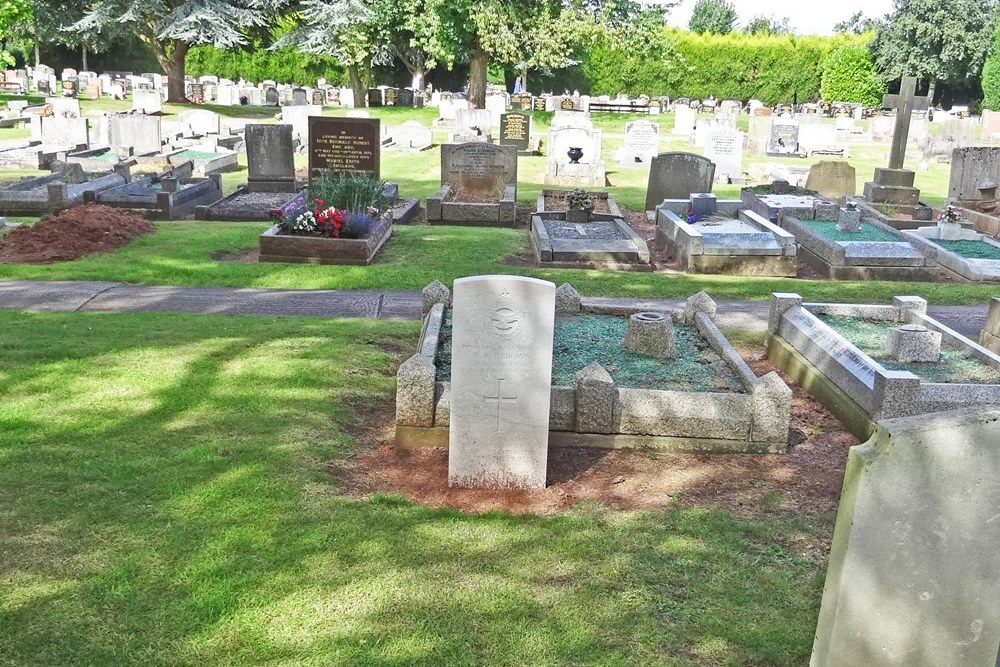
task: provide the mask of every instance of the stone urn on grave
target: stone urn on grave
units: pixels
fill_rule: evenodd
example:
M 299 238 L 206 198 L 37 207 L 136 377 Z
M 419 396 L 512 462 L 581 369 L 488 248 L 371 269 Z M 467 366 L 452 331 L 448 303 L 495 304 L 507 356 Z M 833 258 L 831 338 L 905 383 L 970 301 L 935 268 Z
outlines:
M 583 157 L 584 153 L 582 148 L 578 147 L 570 147 L 567 153 L 571 164 L 579 164 L 580 159 Z

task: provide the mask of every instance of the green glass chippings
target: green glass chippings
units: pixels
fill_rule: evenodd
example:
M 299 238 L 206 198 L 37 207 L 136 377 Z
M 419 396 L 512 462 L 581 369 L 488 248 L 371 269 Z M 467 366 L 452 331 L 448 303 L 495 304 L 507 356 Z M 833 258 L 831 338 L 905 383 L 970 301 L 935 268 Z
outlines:
M 800 221 L 815 232 L 833 241 L 840 242 L 901 242 L 899 238 L 889 232 L 862 221 L 858 232 L 842 232 L 837 230 L 835 221 L 813 220 Z
M 674 325 L 678 357 L 664 362 L 625 351 L 622 346 L 627 328 L 627 320 L 619 317 L 585 314 L 575 316 L 556 318 L 553 351 L 553 385 L 573 386 L 575 374 L 594 361 L 599 362 L 611 375 L 618 387 L 687 391 L 741 393 L 745 391 L 735 373 L 724 363 L 711 365 L 698 358 L 715 353 L 694 326 Z M 438 381 L 451 381 L 451 347 L 452 311 L 446 311 L 435 361 Z
M 964 258 L 974 259 L 1000 260 L 1000 247 L 978 240 L 944 240 L 931 238 L 932 242 L 947 250 Z
M 912 372 L 924 381 L 934 383 L 957 384 L 1000 384 L 1000 369 L 988 366 L 967 352 L 942 346 L 940 360 L 935 363 L 901 363 L 890 360 L 886 353 L 889 329 L 902 324 L 891 322 L 877 322 L 856 318 L 819 315 L 818 318 L 888 370 Z

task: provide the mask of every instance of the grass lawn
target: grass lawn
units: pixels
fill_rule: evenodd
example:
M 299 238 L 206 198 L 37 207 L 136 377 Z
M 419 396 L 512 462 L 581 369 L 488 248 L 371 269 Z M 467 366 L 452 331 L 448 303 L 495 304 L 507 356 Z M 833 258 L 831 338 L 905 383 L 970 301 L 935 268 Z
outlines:
M 820 281 L 789 279 L 561 269 L 541 269 L 504 263 L 505 257 L 529 252 L 526 230 L 417 226 L 398 226 L 372 266 L 325 266 L 292 264 L 224 262 L 212 260 L 214 252 L 256 248 L 258 236 L 267 224 L 185 222 L 157 224 L 158 232 L 140 238 L 114 253 L 87 257 L 77 261 L 43 265 L 0 264 L 0 279 L 77 280 L 104 280 L 146 284 L 331 289 L 421 289 L 436 278 L 449 283 L 456 277 L 500 273 L 538 277 L 558 283 L 571 282 L 583 295 L 671 298 L 686 297 L 704 288 L 716 299 L 768 299 L 771 292 L 798 292 L 809 300 L 866 303 L 887 303 L 896 295 L 921 295 L 933 304 L 959 304 L 984 305 L 996 292 L 996 286 L 966 284 Z
M 761 508 L 753 520 L 738 520 L 718 510 L 685 508 L 625 513 L 591 505 L 557 516 L 471 515 L 419 507 L 393 495 L 358 501 L 342 496 L 325 463 L 353 455 L 355 445 L 347 433 L 357 407 L 385 406 L 392 399 L 394 356 L 409 353 L 418 332 L 416 323 L 159 315 L 37 314 L 0 312 L 0 613 L 0 665 L 531 665 L 802 665 L 809 655 L 822 586 L 822 557 L 790 546 L 830 533 L 833 520 L 790 519 Z

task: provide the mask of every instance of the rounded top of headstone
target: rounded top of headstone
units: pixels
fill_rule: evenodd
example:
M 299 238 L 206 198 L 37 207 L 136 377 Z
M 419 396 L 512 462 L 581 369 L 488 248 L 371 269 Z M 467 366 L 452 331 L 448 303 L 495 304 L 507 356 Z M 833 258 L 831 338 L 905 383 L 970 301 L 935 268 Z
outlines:
M 901 327 L 901 331 L 912 333 L 922 333 L 927 332 L 927 328 L 925 326 L 912 324 L 908 324 Z
M 629 318 L 636 321 L 649 322 L 660 322 L 667 319 L 669 316 L 661 312 L 648 311 L 644 312 L 640 312 L 633 315 Z

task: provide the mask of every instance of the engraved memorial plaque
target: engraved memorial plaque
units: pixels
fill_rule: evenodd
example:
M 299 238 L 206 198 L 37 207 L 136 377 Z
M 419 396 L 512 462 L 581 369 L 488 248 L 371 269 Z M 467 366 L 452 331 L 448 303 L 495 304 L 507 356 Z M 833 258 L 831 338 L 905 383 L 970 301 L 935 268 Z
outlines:
M 320 169 L 328 169 L 339 172 L 366 172 L 378 179 L 380 175 L 380 154 L 381 144 L 379 119 L 310 116 L 308 120 L 309 136 L 309 163 L 310 181 L 315 177 Z

